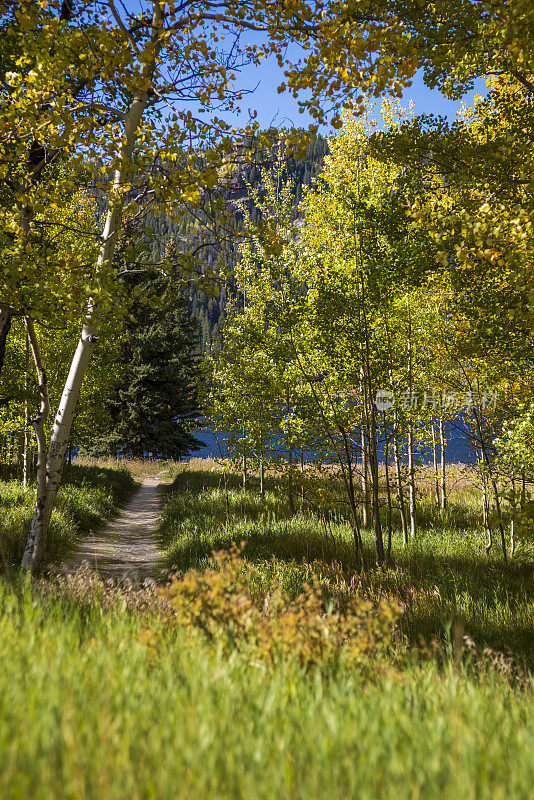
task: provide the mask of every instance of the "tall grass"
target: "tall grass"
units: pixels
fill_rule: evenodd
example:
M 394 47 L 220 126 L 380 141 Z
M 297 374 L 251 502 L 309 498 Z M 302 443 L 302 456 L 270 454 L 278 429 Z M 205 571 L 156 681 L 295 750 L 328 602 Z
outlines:
M 239 656 L 223 657 L 219 648 L 183 638 L 183 631 L 153 614 L 128 611 L 118 595 L 116 606 L 104 614 L 99 599 L 45 595 L 21 585 L 16 592 L 0 584 L 0 765 L 0 797 L 22 800 L 146 800 L 150 798 L 244 800 L 339 800 L 347 798 L 413 800 L 530 800 L 534 783 L 534 719 L 531 696 L 511 689 L 495 675 L 475 682 L 451 666 L 440 672 L 431 663 L 362 683 L 356 674 L 346 672 L 331 679 L 318 671 L 305 674 L 289 659 L 268 670 Z
M 109 457 L 101 457 L 95 458 L 87 456 L 78 456 L 74 462 L 76 466 L 104 468 L 117 470 L 118 469 L 125 470 L 138 479 L 148 476 L 157 476 L 163 481 L 169 478 L 174 478 L 183 466 L 173 460 L 160 459 L 124 458 L 120 459 Z
M 427 501 L 420 504 L 420 536 L 404 550 L 398 530 L 393 534 L 393 562 L 386 568 L 377 569 L 373 561 L 374 542 L 372 531 L 363 531 L 367 568 L 364 572 L 355 556 L 351 528 L 333 515 L 321 516 L 307 503 L 295 514 L 290 514 L 283 495 L 276 487 L 261 499 L 258 494 L 234 488 L 228 490 L 228 505 L 220 476 L 212 472 L 184 471 L 175 479 L 156 534 L 163 551 L 162 563 L 165 568 L 181 572 L 209 564 L 212 551 L 231 547 L 232 542 L 246 541 L 245 557 L 263 565 L 266 575 L 276 574 L 286 590 L 297 595 L 312 574 L 328 576 L 334 564 L 361 592 L 373 598 L 385 593 L 403 602 L 402 630 L 411 642 L 430 641 L 435 637 L 443 641 L 452 625 L 461 626 L 482 647 L 514 651 L 530 668 L 534 668 L 534 548 L 528 540 L 522 542 L 512 563 L 506 567 L 497 550 L 489 559 L 485 554 L 483 532 L 477 527 L 471 487 L 462 484 L 454 501 L 445 512 L 439 512 Z
M 183 470 L 171 489 L 157 534 L 165 564 L 181 571 L 210 564 L 212 550 L 246 539 L 245 557 L 255 563 L 263 591 L 273 584 L 296 598 L 306 581 L 318 576 L 333 593 L 349 590 L 377 599 L 391 594 L 404 603 L 403 631 L 408 642 L 442 636 L 443 647 L 399 648 L 400 657 L 384 663 L 369 655 L 369 668 L 362 672 L 341 659 L 335 671 L 302 666 L 290 647 L 270 662 L 246 648 L 224 647 L 221 639 L 200 636 L 180 623 L 167 602 L 172 587 L 117 590 L 83 574 L 46 581 L 0 581 L 0 797 L 21 800 L 144 800 L 164 798 L 195 800 L 391 800 L 530 800 L 534 783 L 534 721 L 532 694 L 521 682 L 508 679 L 476 650 L 460 651 L 462 623 L 480 645 L 508 645 L 528 659 L 532 654 L 532 553 L 525 544 L 515 565 L 507 569 L 498 558 L 485 559 L 478 531 L 453 524 L 431 526 L 404 552 L 395 534 L 395 563 L 382 570 L 372 566 L 372 536 L 365 533 L 367 570 L 355 562 L 350 529 L 336 516 L 321 519 L 310 504 L 292 515 L 276 483 L 263 498 L 239 490 L 232 481 L 227 495 L 216 473 Z M 62 514 L 74 514 L 80 502 L 107 479 L 112 497 L 117 477 L 80 471 L 66 489 Z M 6 510 L 24 505 L 26 494 L 12 483 L 2 489 Z M 219 582 L 219 594 L 232 590 Z M 94 508 L 103 508 L 105 491 Z M 94 522 L 88 509 L 84 525 Z
M 45 556 L 47 562 L 56 562 L 69 557 L 82 536 L 99 527 L 106 519 L 115 514 L 134 488 L 135 483 L 130 473 L 126 470 L 95 465 L 83 466 L 73 464 L 65 470 L 63 482 L 59 490 L 56 504 L 52 516 Z M 31 486 L 25 489 L 20 481 L 14 479 L 0 482 L 0 568 L 7 573 L 16 568 L 20 562 L 35 501 L 35 488 Z

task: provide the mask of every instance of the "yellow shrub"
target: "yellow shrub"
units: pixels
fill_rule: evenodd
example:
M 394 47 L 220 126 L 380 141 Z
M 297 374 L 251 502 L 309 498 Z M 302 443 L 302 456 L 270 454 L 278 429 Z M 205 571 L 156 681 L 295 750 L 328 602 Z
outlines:
M 179 622 L 191 631 L 222 644 L 225 652 L 238 649 L 271 665 L 282 659 L 295 658 L 305 667 L 316 665 L 330 669 L 334 668 L 342 661 L 346 666 L 363 667 L 392 646 L 394 624 L 402 609 L 385 598 L 375 603 L 352 594 L 341 612 L 333 601 L 326 598 L 322 587 L 316 579 L 292 600 L 276 580 L 267 591 L 260 590 L 260 567 L 245 561 L 241 554 L 243 549 L 234 545 L 231 551 L 214 552 L 215 567 L 201 572 L 192 569 L 181 578 L 176 578 L 160 591 L 170 604 Z

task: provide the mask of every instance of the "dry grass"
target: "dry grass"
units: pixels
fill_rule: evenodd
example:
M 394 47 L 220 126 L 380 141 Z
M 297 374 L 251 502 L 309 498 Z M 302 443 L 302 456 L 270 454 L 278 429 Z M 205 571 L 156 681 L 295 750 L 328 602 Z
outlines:
M 163 482 L 167 479 L 174 478 L 179 471 L 183 468 L 183 464 L 170 460 L 156 459 L 152 460 L 138 459 L 96 458 L 87 457 L 79 457 L 73 462 L 77 465 L 113 469 L 126 469 L 135 478 L 140 480 L 145 477 L 158 476 Z
M 194 457 L 186 462 L 180 462 L 178 466 L 180 470 L 186 470 L 195 472 L 198 471 L 204 471 L 223 472 L 225 468 L 229 470 L 228 462 L 222 463 L 220 459 L 208 458 Z M 235 470 L 230 469 L 231 472 L 235 472 Z

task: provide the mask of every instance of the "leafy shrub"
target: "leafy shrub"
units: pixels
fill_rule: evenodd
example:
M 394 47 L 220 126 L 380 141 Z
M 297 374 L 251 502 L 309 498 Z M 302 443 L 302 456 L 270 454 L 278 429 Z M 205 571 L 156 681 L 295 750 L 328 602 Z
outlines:
M 240 547 L 233 546 L 229 551 L 213 552 L 215 566 L 201 572 L 193 568 L 181 578 L 175 578 L 159 591 L 171 607 L 179 622 L 188 630 L 220 644 L 226 653 L 237 649 L 272 666 L 282 660 L 294 657 L 305 669 L 317 665 L 330 671 L 342 663 L 347 667 L 361 669 L 392 649 L 395 623 L 401 612 L 401 607 L 386 599 L 374 603 L 351 594 L 342 612 L 315 577 L 294 600 L 285 592 L 277 578 L 265 591 L 259 568 L 242 558 L 243 542 Z

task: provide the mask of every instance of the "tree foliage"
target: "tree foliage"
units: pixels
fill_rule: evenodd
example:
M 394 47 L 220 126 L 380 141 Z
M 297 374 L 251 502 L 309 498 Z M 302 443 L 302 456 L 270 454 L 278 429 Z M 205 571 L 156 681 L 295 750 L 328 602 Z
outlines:
M 199 425 L 199 405 L 197 399 L 200 381 L 198 340 L 196 326 L 187 313 L 184 299 L 178 294 L 169 280 L 160 277 L 149 279 L 126 275 L 125 279 L 134 298 L 130 303 L 124 326 L 116 343 L 118 350 L 112 369 L 119 379 L 108 395 L 100 398 L 107 416 L 106 430 L 98 437 L 85 438 L 88 451 L 115 455 L 119 452 L 126 456 L 142 457 L 147 454 L 157 457 L 177 460 L 198 446 L 198 441 L 189 433 Z

